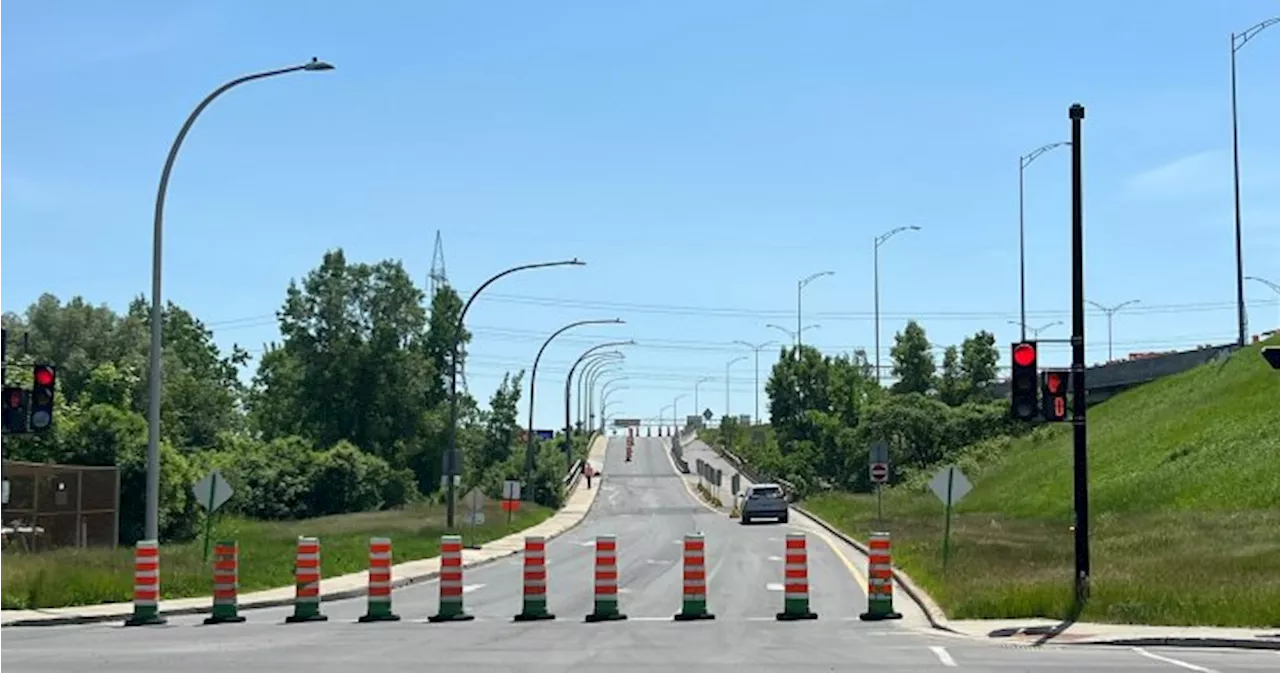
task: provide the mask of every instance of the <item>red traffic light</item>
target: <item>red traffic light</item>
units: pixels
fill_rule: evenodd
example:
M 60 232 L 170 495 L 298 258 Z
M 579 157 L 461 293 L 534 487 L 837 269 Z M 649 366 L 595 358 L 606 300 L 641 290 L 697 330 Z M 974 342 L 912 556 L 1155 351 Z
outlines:
M 21 390 L 15 389 L 9 389 L 6 394 L 5 403 L 8 409 L 20 409 L 22 406 L 22 394 Z
M 1048 372 L 1046 375 L 1046 387 L 1050 393 L 1056 395 L 1062 390 L 1063 384 L 1061 375 L 1057 372 Z
M 1036 361 L 1036 349 L 1032 344 L 1026 343 L 1022 343 L 1015 346 L 1013 353 L 1013 358 L 1016 365 L 1023 367 L 1029 367 L 1034 365 Z
M 54 385 L 55 377 L 53 369 L 46 365 L 37 365 L 34 369 L 34 382 L 36 386 L 49 387 Z

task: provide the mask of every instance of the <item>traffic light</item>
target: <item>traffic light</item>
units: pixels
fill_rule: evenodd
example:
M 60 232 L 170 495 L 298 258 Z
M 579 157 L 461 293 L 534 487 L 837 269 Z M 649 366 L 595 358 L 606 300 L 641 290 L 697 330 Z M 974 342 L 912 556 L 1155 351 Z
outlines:
M 1013 362 L 1011 376 L 1011 411 L 1015 419 L 1026 421 L 1032 421 L 1038 409 L 1037 343 L 1032 340 L 1013 344 L 1012 353 Z
M 30 427 L 32 431 L 38 432 L 47 431 L 52 425 L 54 409 L 54 393 L 56 378 L 55 370 L 52 365 L 44 364 L 35 364 L 33 371 L 33 384 L 30 401 Z
M 1069 372 L 1062 370 L 1047 370 L 1042 373 L 1042 395 L 1043 399 L 1042 414 L 1044 420 L 1051 422 L 1060 422 L 1067 419 L 1067 384 Z
M 18 387 L 3 387 L 3 428 L 6 433 L 19 434 L 27 432 L 28 396 L 26 389 Z

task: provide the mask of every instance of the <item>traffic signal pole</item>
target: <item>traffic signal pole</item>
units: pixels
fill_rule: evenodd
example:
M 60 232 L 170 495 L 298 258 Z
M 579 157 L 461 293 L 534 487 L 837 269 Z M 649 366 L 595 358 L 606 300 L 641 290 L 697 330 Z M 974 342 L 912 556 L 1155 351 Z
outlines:
M 1069 118 L 1071 122 L 1072 244 L 1073 327 L 1072 334 L 1073 426 L 1074 436 L 1075 586 L 1077 607 L 1081 606 L 1088 597 L 1090 573 L 1087 451 L 1085 333 L 1083 241 L 1082 158 L 1081 134 L 1085 108 L 1077 103 L 1069 108 Z

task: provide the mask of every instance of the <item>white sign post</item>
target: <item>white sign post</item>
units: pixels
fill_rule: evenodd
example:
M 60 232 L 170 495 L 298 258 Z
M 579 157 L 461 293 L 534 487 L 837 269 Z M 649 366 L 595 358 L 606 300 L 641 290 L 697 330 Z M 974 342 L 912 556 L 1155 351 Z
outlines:
M 465 517 L 472 529 L 473 533 L 476 526 L 484 523 L 486 519 L 484 509 L 487 500 L 479 488 L 472 488 L 463 496 L 464 512 Z M 479 545 L 469 541 L 465 547 L 472 549 L 478 549 Z M 470 537 L 474 540 L 474 534 Z
M 235 492 L 219 471 L 215 469 L 198 482 L 192 488 L 192 492 L 197 502 L 203 504 L 207 509 L 204 534 L 204 560 L 208 560 L 210 552 L 210 542 L 211 528 L 214 512 L 229 500 Z
M 951 465 L 943 468 L 930 480 L 928 484 L 933 493 L 942 501 L 945 507 L 945 516 L 943 550 L 943 569 L 945 574 L 949 558 L 949 540 L 953 505 L 959 501 L 972 490 L 972 484 L 958 467 Z

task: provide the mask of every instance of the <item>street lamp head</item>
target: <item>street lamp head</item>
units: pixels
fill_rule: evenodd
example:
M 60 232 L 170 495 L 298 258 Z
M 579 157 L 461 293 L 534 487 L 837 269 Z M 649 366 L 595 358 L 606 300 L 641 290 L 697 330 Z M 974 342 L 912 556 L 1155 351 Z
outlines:
M 317 60 L 314 56 L 311 61 L 303 66 L 302 69 L 308 71 L 324 71 L 335 70 L 334 66 L 326 62 Z
M 921 227 L 916 225 L 912 225 L 908 227 L 908 229 L 913 231 L 917 231 L 921 230 Z

